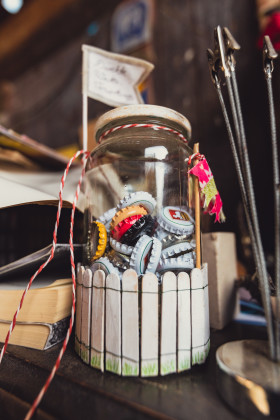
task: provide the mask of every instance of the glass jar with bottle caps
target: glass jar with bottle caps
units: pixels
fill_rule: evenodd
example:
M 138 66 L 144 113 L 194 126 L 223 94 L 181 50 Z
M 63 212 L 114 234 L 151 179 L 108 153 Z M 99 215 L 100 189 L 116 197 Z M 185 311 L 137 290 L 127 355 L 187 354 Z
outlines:
M 114 272 L 120 275 L 128 268 L 133 268 L 139 276 L 149 272 L 155 273 L 160 277 L 165 271 L 191 271 L 195 266 L 194 217 L 193 209 L 188 206 L 189 189 L 188 178 L 188 158 L 193 153 L 188 144 L 191 136 L 191 127 L 188 119 L 174 110 L 152 105 L 133 105 L 113 109 L 99 118 L 96 124 L 95 135 L 98 146 L 91 152 L 86 169 L 86 247 L 85 258 L 92 271 L 102 269 L 107 274 Z

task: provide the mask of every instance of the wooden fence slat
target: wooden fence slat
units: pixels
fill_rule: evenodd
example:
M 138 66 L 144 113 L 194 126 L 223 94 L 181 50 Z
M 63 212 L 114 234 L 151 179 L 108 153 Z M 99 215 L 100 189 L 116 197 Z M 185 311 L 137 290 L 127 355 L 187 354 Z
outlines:
M 106 281 L 106 357 L 106 370 L 121 375 L 121 289 L 120 280 L 118 275 L 112 273 L 107 276 Z
M 204 287 L 204 283 L 201 269 L 196 268 L 191 271 L 191 301 L 192 323 L 192 365 L 198 364 L 202 364 L 205 359 L 204 348 L 205 344 L 204 340 L 205 336 L 205 312 Z
M 136 271 L 129 269 L 123 273 L 122 280 L 122 376 L 139 376 L 139 321 L 138 298 L 138 277 Z
M 105 273 L 101 270 L 97 270 L 93 276 L 92 303 L 91 330 L 91 352 L 90 363 L 92 367 L 99 369 L 104 372 L 104 334 L 105 306 Z
M 210 323 L 209 302 L 209 297 L 208 276 L 208 267 L 207 263 L 204 263 L 202 267 L 202 272 L 204 291 L 204 303 L 205 307 L 204 326 L 204 361 L 205 361 L 208 355 L 210 348 Z
M 76 301 L 76 310 L 75 331 L 75 350 L 80 357 L 81 354 L 81 323 L 82 317 L 81 319 L 82 303 L 82 287 L 83 275 L 85 270 L 83 266 L 79 264 L 77 267 L 77 280 Z
M 177 354 L 177 371 L 180 372 L 187 370 L 191 368 L 191 317 L 190 294 L 190 279 L 188 274 L 184 272 L 180 272 L 177 278 L 178 296 L 178 312 L 177 316 L 178 322 Z
M 90 358 L 90 335 L 91 329 L 90 325 L 91 321 L 91 305 L 92 283 L 92 273 L 90 269 L 86 269 L 84 273 L 83 278 L 82 307 L 82 311 L 81 334 L 81 357 L 83 361 L 89 364 Z
M 141 377 L 152 376 L 158 376 L 158 350 L 159 344 L 158 321 L 158 280 L 155 274 L 151 273 L 148 273 L 143 276 L 142 281 L 141 318 Z
M 176 325 L 177 303 L 177 280 L 175 274 L 172 272 L 167 272 L 163 275 L 162 282 L 161 309 L 161 326 L 160 349 L 160 374 L 164 375 L 176 372 Z

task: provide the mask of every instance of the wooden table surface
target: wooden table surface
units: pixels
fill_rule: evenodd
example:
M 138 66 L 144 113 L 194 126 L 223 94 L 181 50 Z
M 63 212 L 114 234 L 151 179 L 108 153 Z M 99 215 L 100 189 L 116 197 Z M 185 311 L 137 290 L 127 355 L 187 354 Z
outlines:
M 256 338 L 265 339 L 265 328 L 246 326 L 233 323 L 221 331 L 211 331 L 211 347 L 209 356 L 205 365 L 193 367 L 191 371 L 180 374 L 156 378 L 124 378 L 108 373 L 103 374 L 83 363 L 74 350 L 74 341 L 72 337 L 59 369 L 38 410 L 34 416 L 33 420 L 74 419 L 146 419 L 150 418 L 169 419 L 193 419 L 197 420 L 212 419 L 234 420 L 240 418 L 220 398 L 216 391 L 215 378 L 215 351 L 222 344 L 229 341 L 246 338 Z M 16 420 L 23 419 L 31 404 L 43 385 L 62 346 L 58 345 L 44 352 L 13 346 L 9 346 L 0 367 L 0 420 Z

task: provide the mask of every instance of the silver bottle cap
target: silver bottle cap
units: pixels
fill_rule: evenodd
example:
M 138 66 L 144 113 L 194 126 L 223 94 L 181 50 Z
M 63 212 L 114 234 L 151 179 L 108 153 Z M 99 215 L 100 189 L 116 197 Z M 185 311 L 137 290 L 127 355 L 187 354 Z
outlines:
M 161 258 L 158 265 L 157 270 L 160 272 L 176 270 L 184 271 L 188 271 L 192 270 L 195 266 L 195 261 L 193 257 L 194 256 L 189 256 L 189 254 L 185 254 L 185 255 L 175 258 Z
M 164 258 L 169 258 L 178 255 L 187 251 L 193 251 L 194 248 L 193 247 L 190 242 L 183 242 L 170 246 L 162 251 L 161 257 Z
M 162 250 L 169 248 L 171 246 L 182 243 L 183 242 L 188 242 L 192 244 L 192 247 L 195 247 L 195 245 L 193 246 L 192 242 L 194 241 L 192 240 L 188 240 L 189 235 L 185 235 L 167 234 L 169 235 L 165 235 L 161 240 L 162 244 Z
M 126 270 L 130 268 L 130 261 L 129 256 L 122 254 L 112 249 L 107 255 L 107 257 L 112 264 L 119 269 L 123 270 L 122 271 Z

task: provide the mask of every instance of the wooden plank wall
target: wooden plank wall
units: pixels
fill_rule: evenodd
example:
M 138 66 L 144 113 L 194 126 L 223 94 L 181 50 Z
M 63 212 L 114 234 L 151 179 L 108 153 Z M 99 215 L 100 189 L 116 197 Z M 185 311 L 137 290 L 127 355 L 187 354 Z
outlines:
M 172 108 L 184 114 L 191 121 L 194 140 L 200 142 L 200 149 L 208 158 L 223 200 L 227 222 L 223 225 L 216 224 L 208 217 L 203 219 L 203 231 L 220 230 L 239 232 L 242 227 L 242 211 L 238 213 L 240 194 L 226 131 L 216 93 L 210 78 L 206 56 L 206 49 L 213 46 L 213 28 L 219 24 L 228 27 L 241 45 L 242 49 L 237 55 L 237 73 L 253 170 L 253 176 L 258 204 L 262 198 L 265 189 L 267 205 L 259 209 L 262 230 L 266 249 L 271 252 L 273 231 L 271 212 L 272 200 L 270 153 L 263 153 L 264 139 L 269 137 L 269 125 L 267 119 L 267 104 L 262 67 L 262 54 L 256 47 L 258 32 L 255 0 L 211 0 L 175 0 L 171 2 L 167 0 L 155 0 L 155 12 L 154 35 L 149 54 L 155 65 L 153 79 L 155 98 L 155 103 Z M 44 61 L 39 62 L 13 80 L 16 95 L 10 117 L 10 126 L 17 130 L 53 147 L 74 143 L 78 140 L 78 128 L 81 124 L 81 44 L 84 42 L 110 50 L 110 19 L 114 9 L 113 1 L 111 8 L 104 6 L 92 20 L 96 26 L 96 34 L 89 36 L 86 31 L 87 24 L 65 44 L 58 36 L 55 40 L 57 48 L 53 54 L 49 53 Z M 89 118 L 93 118 L 109 108 L 95 101 L 90 101 Z M 276 108 L 279 107 L 280 75 L 276 68 L 274 75 L 276 90 Z M 68 28 L 68 23 L 66 19 L 59 24 Z M 259 167 L 268 169 L 260 172 Z

